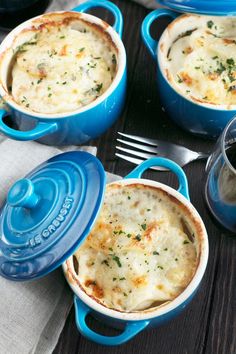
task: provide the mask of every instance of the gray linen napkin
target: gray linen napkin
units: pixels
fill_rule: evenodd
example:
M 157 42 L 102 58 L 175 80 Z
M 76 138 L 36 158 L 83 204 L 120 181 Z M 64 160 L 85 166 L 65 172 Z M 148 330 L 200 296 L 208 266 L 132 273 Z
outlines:
M 18 283 L 13 282 L 0 277 L 0 354 L 48 354 L 52 352 L 55 347 L 66 320 L 67 315 L 72 305 L 72 293 L 63 275 L 60 268 L 49 275 L 41 279 L 30 282 Z M 0 208 L 3 203 L 10 187 L 16 180 L 23 177 L 35 167 L 42 162 L 55 155 L 68 150 L 84 150 L 96 155 L 96 147 L 80 147 L 72 146 L 61 149 L 39 144 L 35 142 L 19 142 L 8 139 L 4 139 L 0 137 Z M 108 182 L 120 178 L 111 174 L 107 174 L 107 178 Z

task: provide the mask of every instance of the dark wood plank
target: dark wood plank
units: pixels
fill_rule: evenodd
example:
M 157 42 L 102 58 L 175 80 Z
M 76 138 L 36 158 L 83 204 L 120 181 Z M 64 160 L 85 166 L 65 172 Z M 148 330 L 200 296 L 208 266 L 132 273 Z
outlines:
M 75 329 L 73 309 L 66 323 L 54 354 L 70 353 L 125 354 L 155 354 L 236 354 L 236 340 L 233 336 L 236 323 L 235 312 L 235 288 L 233 282 L 235 278 L 234 270 L 236 260 L 232 257 L 235 250 L 235 240 L 223 236 L 223 232 L 213 221 L 205 205 L 203 196 L 204 174 L 204 162 L 197 161 L 184 168 L 189 181 L 190 193 L 192 202 L 202 216 L 209 234 L 210 252 L 209 261 L 206 273 L 198 293 L 188 308 L 177 318 L 162 326 L 142 333 L 128 343 L 120 347 L 110 348 L 99 346 L 84 339 Z M 134 134 L 168 140 L 182 144 L 191 148 L 207 151 L 214 147 L 212 142 L 195 137 L 177 127 L 166 115 L 161 108 L 156 87 L 155 74 L 156 66 L 146 49 L 142 43 L 140 33 L 141 23 L 148 11 L 142 7 L 128 1 L 116 0 L 123 13 L 125 21 L 124 42 L 127 51 L 129 83 L 128 87 L 126 107 L 121 117 L 112 128 L 101 137 L 91 142 L 91 144 L 98 146 L 98 155 L 107 170 L 125 176 L 134 166 L 129 163 L 115 158 L 115 140 L 119 130 Z M 176 187 L 176 178 L 170 173 L 147 172 L 145 176 Z M 114 331 L 91 319 L 90 324 L 98 330 L 111 335 Z M 154 30 L 159 33 L 163 24 L 159 24 Z

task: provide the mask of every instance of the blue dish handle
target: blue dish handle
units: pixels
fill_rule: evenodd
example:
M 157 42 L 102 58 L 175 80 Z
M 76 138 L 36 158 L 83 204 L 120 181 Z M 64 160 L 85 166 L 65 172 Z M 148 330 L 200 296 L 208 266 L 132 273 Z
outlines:
M 104 8 L 110 11 L 113 15 L 115 20 L 114 23 L 113 27 L 120 37 L 122 37 L 123 27 L 123 18 L 121 12 L 117 6 L 113 3 L 109 1 L 103 0 L 90 0 L 83 3 L 72 10 L 73 11 L 81 12 L 85 12 L 91 8 L 100 7 Z
M 150 33 L 150 28 L 153 22 L 159 18 L 164 17 L 171 17 L 169 18 L 174 19 L 180 15 L 170 10 L 164 9 L 157 9 L 148 14 L 144 20 L 142 24 L 141 31 L 142 37 L 145 44 L 154 59 L 156 60 L 156 54 L 158 43 L 158 41 L 153 39 Z
M 83 336 L 90 340 L 94 342 L 102 345 L 113 346 L 120 345 L 126 342 L 131 339 L 136 335 L 147 327 L 150 321 L 131 321 L 127 322 L 125 329 L 123 333 L 116 336 L 107 336 L 101 335 L 95 332 L 88 327 L 86 323 L 86 319 L 87 315 L 91 312 L 91 309 L 76 296 L 74 296 L 75 314 L 76 320 L 76 324 L 79 331 Z
M 16 140 L 24 141 L 35 140 L 52 133 L 56 131 L 58 127 L 57 123 L 50 123 L 38 122 L 36 126 L 31 130 L 27 131 L 21 131 L 11 128 L 5 124 L 3 120 L 4 116 L 9 113 L 6 110 L 2 109 L 0 111 L 0 132 L 9 137 Z
M 190 200 L 189 193 L 187 178 L 182 168 L 177 164 L 171 160 L 161 157 L 155 157 L 147 160 L 142 163 L 124 178 L 141 178 L 142 174 L 149 168 L 154 166 L 158 166 L 166 168 L 173 172 L 177 177 L 178 179 L 179 185 L 178 192 L 180 192 L 186 199 Z

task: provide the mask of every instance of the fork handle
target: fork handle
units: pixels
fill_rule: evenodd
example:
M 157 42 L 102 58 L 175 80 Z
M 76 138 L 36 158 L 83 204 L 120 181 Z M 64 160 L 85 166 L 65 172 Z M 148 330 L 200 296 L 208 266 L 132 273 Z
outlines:
M 208 153 L 198 152 L 199 157 L 198 155 L 197 159 L 209 159 L 207 158 L 211 155 Z
M 189 193 L 188 183 L 187 178 L 182 168 L 177 164 L 171 160 L 161 157 L 155 157 L 147 160 L 142 163 L 124 178 L 141 178 L 142 174 L 148 169 L 151 167 L 156 166 L 164 167 L 170 170 L 177 176 L 179 184 L 178 192 L 182 194 L 187 200 L 190 200 Z

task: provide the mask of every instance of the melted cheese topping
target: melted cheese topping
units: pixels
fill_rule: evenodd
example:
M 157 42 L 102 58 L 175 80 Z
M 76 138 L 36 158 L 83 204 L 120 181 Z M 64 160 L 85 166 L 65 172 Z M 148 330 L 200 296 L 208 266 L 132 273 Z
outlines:
M 111 84 L 115 75 L 117 62 L 115 49 L 106 36 L 91 26 L 77 20 L 73 20 L 68 23 L 61 22 L 44 25 L 33 31 L 31 39 L 16 48 L 15 61 L 12 70 L 12 79 L 10 84 L 12 95 L 16 102 L 35 112 L 46 113 L 58 113 L 74 111 L 83 106 L 88 104 L 104 93 Z
M 123 186 L 113 184 L 107 187 L 104 204 L 99 217 L 92 231 L 84 243 L 75 254 L 79 267 L 78 280 L 88 295 L 93 297 L 105 306 L 121 311 L 136 311 L 159 305 L 167 301 L 171 301 L 184 290 L 194 275 L 198 261 L 199 253 L 198 241 L 195 236 L 194 227 L 191 220 L 187 220 L 176 204 L 161 190 L 139 184 Z
M 187 28 L 174 39 L 167 53 L 169 79 L 183 95 L 198 102 L 214 104 L 236 105 L 236 20 L 235 18 L 199 16 L 192 16 L 191 27 Z

